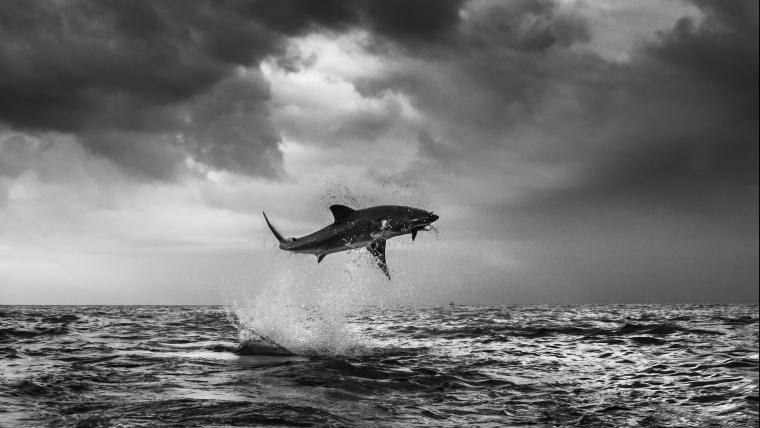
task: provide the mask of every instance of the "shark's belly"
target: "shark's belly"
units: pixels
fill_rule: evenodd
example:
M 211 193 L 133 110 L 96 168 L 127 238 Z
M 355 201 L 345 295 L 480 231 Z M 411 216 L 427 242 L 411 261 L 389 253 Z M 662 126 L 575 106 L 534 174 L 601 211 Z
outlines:
M 318 255 L 323 254 L 327 254 L 344 251 L 361 248 L 363 248 L 372 243 L 376 239 L 368 238 L 352 240 L 342 240 L 335 242 L 327 242 L 315 245 L 311 245 L 307 248 L 302 248 L 291 250 L 295 252 Z
M 304 242 L 300 246 L 295 246 L 289 250 L 294 252 L 301 253 L 320 255 L 333 253 L 366 247 L 375 241 L 388 239 L 392 237 L 401 235 L 397 232 L 387 231 L 375 231 L 368 233 L 366 232 L 353 234 L 347 237 L 330 236 L 325 239 L 317 239 Z
M 338 252 L 343 251 L 360 248 L 364 248 L 365 247 L 373 242 L 373 240 L 358 240 L 351 242 L 347 242 L 340 246 L 335 247 L 329 250 L 329 252 Z

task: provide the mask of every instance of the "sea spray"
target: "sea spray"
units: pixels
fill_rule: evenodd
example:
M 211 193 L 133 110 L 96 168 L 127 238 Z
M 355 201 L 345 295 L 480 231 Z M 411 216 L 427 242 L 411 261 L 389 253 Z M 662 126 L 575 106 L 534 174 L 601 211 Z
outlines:
M 238 327 L 241 345 L 254 341 L 270 341 L 298 354 L 339 355 L 350 355 L 360 353 L 370 345 L 361 334 L 352 330 L 346 317 L 368 305 L 377 304 L 377 293 L 370 292 L 371 287 L 377 289 L 378 284 L 385 280 L 376 273 L 361 254 L 353 251 L 343 269 L 332 269 L 324 263 L 318 267 L 311 258 L 308 263 L 300 263 L 269 277 L 268 282 L 261 291 L 253 296 L 245 296 L 234 302 L 231 308 Z M 336 260 L 336 264 L 343 261 Z
M 416 206 L 425 207 L 430 210 L 437 211 L 438 207 L 430 197 L 427 189 L 424 184 L 417 179 L 402 173 L 388 174 L 373 173 L 370 181 L 341 176 L 327 178 L 322 185 L 323 189 L 320 199 L 325 208 L 335 204 L 342 204 L 355 209 L 366 208 L 370 206 L 387 204 Z

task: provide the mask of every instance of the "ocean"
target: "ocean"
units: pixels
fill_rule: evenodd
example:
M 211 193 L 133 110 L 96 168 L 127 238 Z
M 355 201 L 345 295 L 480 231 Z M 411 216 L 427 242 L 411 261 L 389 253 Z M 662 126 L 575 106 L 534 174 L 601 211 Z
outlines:
M 231 306 L 0 306 L 0 427 L 221 426 L 659 426 L 758 426 L 758 306 L 742 305 L 460 306 L 429 307 L 377 306 L 358 308 L 335 317 L 303 304 L 266 323 L 257 322 L 257 312 Z

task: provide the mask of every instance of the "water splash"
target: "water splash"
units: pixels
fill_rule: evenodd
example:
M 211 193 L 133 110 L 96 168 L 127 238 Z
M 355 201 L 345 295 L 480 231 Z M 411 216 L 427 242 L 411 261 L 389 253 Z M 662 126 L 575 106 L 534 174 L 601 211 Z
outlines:
M 232 309 L 239 331 L 240 342 L 243 346 L 253 341 L 270 340 L 297 354 L 339 355 L 359 355 L 372 346 L 360 333 L 352 330 L 346 316 L 378 301 L 370 288 L 378 289 L 376 283 L 382 280 L 356 251 L 352 253 L 344 269 L 338 271 L 310 264 L 300 263 L 272 277 L 262 291 L 253 297 L 247 297 L 233 304 Z
M 413 206 L 435 211 L 436 208 L 430 198 L 428 190 L 420 181 L 402 174 L 396 174 L 382 175 L 374 173 L 371 181 L 354 180 L 346 176 L 340 176 L 326 179 L 323 185 L 323 190 L 320 200 L 325 207 L 334 204 L 343 204 L 357 209 L 371 206 L 384 204 Z

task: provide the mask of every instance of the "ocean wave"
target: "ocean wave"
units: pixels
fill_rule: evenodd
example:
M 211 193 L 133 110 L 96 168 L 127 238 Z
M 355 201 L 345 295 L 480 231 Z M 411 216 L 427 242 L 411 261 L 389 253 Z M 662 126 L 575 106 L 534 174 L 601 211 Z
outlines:
M 217 425 L 400 426 L 527 425 L 550 426 L 753 426 L 758 424 L 758 337 L 757 306 L 684 306 L 613 306 L 447 307 L 443 308 L 365 307 L 338 317 L 319 313 L 319 306 L 289 309 L 292 319 L 280 314 L 258 324 L 252 319 L 239 320 L 225 307 L 1 307 L 0 312 L 0 360 L 4 366 L 0 386 L 0 426 L 213 426 Z M 278 334 L 302 334 L 296 338 L 269 337 L 251 326 L 263 326 Z

